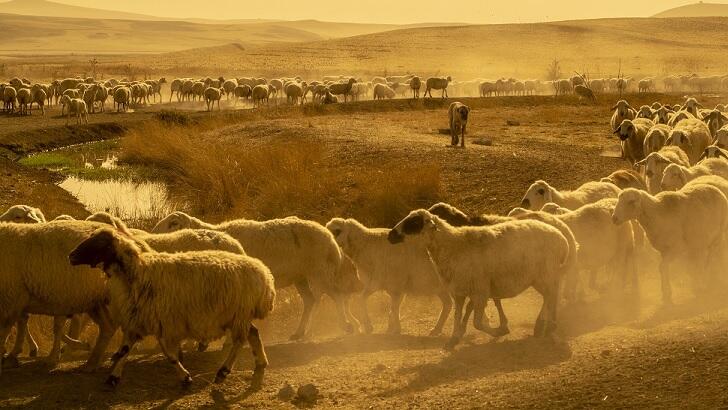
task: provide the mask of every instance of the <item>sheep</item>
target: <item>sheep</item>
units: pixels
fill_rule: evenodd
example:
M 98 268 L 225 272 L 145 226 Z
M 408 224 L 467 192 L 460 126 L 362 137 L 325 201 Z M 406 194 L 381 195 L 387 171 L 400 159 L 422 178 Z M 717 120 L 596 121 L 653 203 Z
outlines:
M 574 92 L 579 98 L 580 99 L 586 99 L 593 102 L 596 102 L 596 98 L 592 90 L 587 87 L 588 86 L 582 85 L 576 85 L 574 88 Z
M 421 80 L 419 76 L 414 76 L 410 81 L 410 87 L 412 91 L 414 100 L 415 99 L 419 99 L 420 95 L 421 84 Z
M 338 103 L 338 97 L 334 95 L 327 89 L 325 89 L 325 93 L 321 99 L 321 103 L 324 104 L 333 104 Z
M 715 137 L 720 129 L 728 123 L 728 117 L 719 110 L 713 110 L 702 118 L 705 123 L 707 124 L 710 131 L 711 137 Z
M 654 115 L 654 113 L 651 107 L 646 105 L 642 105 L 638 111 L 637 110 L 636 118 L 639 118 L 652 119 Z
M 35 103 L 37 104 L 41 111 L 41 115 L 45 115 L 45 102 L 49 97 L 45 90 L 41 89 L 42 88 L 39 88 L 32 90 L 32 93 L 30 107 L 32 112 L 32 104 Z
M 389 322 L 387 329 L 387 334 L 397 334 L 401 333 L 400 316 L 400 306 L 405 293 L 439 296 L 442 303 L 442 308 L 436 324 L 429 336 L 436 336 L 440 334 L 452 307 L 452 302 L 448 292 L 440 283 L 436 268 L 423 243 L 411 242 L 397 246 L 391 246 L 387 241 L 388 229 L 368 228 L 353 219 L 334 218 L 325 225 L 331 232 L 342 249 L 354 262 L 364 283 L 364 289 L 359 298 L 362 323 L 367 333 L 371 333 L 372 325 L 367 311 L 366 300 L 374 291 L 383 290 L 389 294 L 391 302 Z
M 230 98 L 230 94 L 233 94 L 235 89 L 238 85 L 237 80 L 233 79 L 228 79 L 230 80 L 227 80 L 223 83 L 222 88 L 224 90 L 225 94 L 228 99 Z
M 163 352 L 174 365 L 183 384 L 188 387 L 192 381 L 190 374 L 179 361 L 179 346 L 184 339 L 209 340 L 221 337 L 227 329 L 231 332 L 233 345 L 225 361 L 217 373 L 214 381 L 221 382 L 228 376 L 246 340 L 250 343 L 256 362 L 253 386 L 259 388 L 268 362 L 259 333 L 251 321 L 265 319 L 273 309 L 275 297 L 274 280 L 268 268 L 258 260 L 242 255 L 216 251 L 188 252 L 173 254 L 151 252 L 124 235 L 110 228 L 95 231 L 68 254 L 71 266 L 89 265 L 93 267 L 101 265 L 109 278 L 110 308 L 124 331 L 124 343 L 114 357 L 116 361 L 107 382 L 111 386 L 118 386 L 130 349 L 144 336 L 153 335 L 157 338 Z
M 657 123 L 649 129 L 645 137 L 643 144 L 643 153 L 645 157 L 653 152 L 658 152 L 665 144 L 669 136 L 671 129 L 670 127 L 664 124 Z
M 494 333 L 490 326 L 482 322 L 485 304 L 489 298 L 501 299 L 514 297 L 530 287 L 534 287 L 543 297 L 543 305 L 534 329 L 534 335 L 541 336 L 551 333 L 556 327 L 558 293 L 563 269 L 569 257 L 568 241 L 557 229 L 544 223 L 530 220 L 514 221 L 487 227 L 452 227 L 441 219 L 422 209 L 412 212 L 389 231 L 388 240 L 393 244 L 412 241 L 413 237 L 423 241 L 438 268 L 441 279 L 448 287 L 455 303 L 453 334 L 446 347 L 451 349 L 455 347 L 466 331 L 467 323 L 463 321 L 463 310 L 465 299 L 470 298 L 475 313 L 474 326 L 478 329 L 490 334 Z
M 670 115 L 670 117 L 667 124 L 671 127 L 675 127 L 678 123 L 686 119 L 693 119 L 697 118 L 693 116 L 690 112 L 680 110 L 682 111 L 676 111 L 674 114 Z
M 633 289 L 637 291 L 637 277 L 634 263 L 635 243 L 633 230 L 631 224 L 614 225 L 612 221 L 612 215 L 617 202 L 617 198 L 607 198 L 591 204 L 587 204 L 576 210 L 570 211 L 563 209 L 556 209 L 554 213 L 556 217 L 567 225 L 573 234 L 578 244 L 577 259 L 578 271 L 587 271 L 591 273 L 589 282 L 592 289 L 596 289 L 596 273 L 598 269 L 608 267 L 614 268 L 623 285 L 627 284 L 627 278 L 631 279 Z M 575 292 L 575 289 L 567 289 L 567 294 Z M 573 281 L 574 285 L 579 281 Z M 548 212 L 549 208 L 544 208 Z
M 610 121 L 611 130 L 614 131 L 625 120 L 634 120 L 636 116 L 636 112 L 629 104 L 626 100 L 619 100 L 612 108 L 614 111 Z
M 447 93 L 447 89 L 448 85 L 453 79 L 449 76 L 445 78 L 436 78 L 432 77 L 427 79 L 425 85 L 426 83 L 426 89 L 424 95 L 426 98 L 429 92 L 430 98 L 432 98 L 431 90 L 433 89 L 438 90 L 442 90 L 442 98 L 449 98 Z
M 697 119 L 685 119 L 677 124 L 673 129 L 665 143 L 667 145 L 671 145 L 679 147 L 687 154 L 691 164 L 697 163 L 705 149 L 711 143 L 712 139 L 709 129 L 705 123 Z
M 295 82 L 292 82 L 287 84 L 284 88 L 287 96 L 288 103 L 294 104 L 298 104 L 299 100 L 302 105 L 303 103 L 304 88 L 305 90 L 307 86 L 305 82 L 300 84 Z M 349 89 L 350 92 L 350 86 Z
M 440 202 L 430 207 L 427 211 L 438 217 L 454 227 L 469 226 L 485 226 L 509 221 L 513 218 L 497 215 L 489 215 L 485 214 L 481 215 L 469 216 L 463 212 L 451 205 L 446 203 Z
M 448 113 L 451 137 L 451 146 L 457 146 L 459 139 L 461 148 L 465 148 L 465 134 L 470 111 L 469 107 L 459 102 L 454 102 L 449 105 Z
M 654 111 L 653 121 L 657 124 L 663 124 L 667 125 L 671 114 L 674 114 L 674 111 L 666 106 L 662 106 Z
M 651 91 L 654 87 L 654 80 L 651 78 L 647 78 L 640 80 L 638 83 L 638 92 L 641 93 L 645 93 Z
M 573 90 L 573 86 L 569 79 L 562 79 L 558 80 L 553 83 L 555 89 L 556 95 L 557 96 L 570 94 Z
M 634 170 L 629 170 L 622 169 L 612 172 L 608 177 L 601 178 L 600 182 L 612 183 L 622 190 L 629 188 L 633 188 L 647 190 L 646 182 L 643 176 L 638 172 Z
M 717 131 L 715 137 L 711 144 L 724 149 L 728 148 L 728 124 Z
M 329 85 L 329 90 L 332 94 L 337 95 L 344 95 L 344 102 L 346 102 L 347 98 L 350 94 L 353 84 L 356 83 L 356 79 L 350 77 L 347 82 L 343 83 L 336 83 Z
M 68 253 L 84 238 L 103 225 L 82 221 L 58 221 L 41 224 L 0 223 L 0 254 L 7 255 L 0 266 L 0 281 L 4 284 L 0 289 L 0 358 L 5 354 L 5 341 L 12 325 L 29 314 L 64 316 L 88 313 L 99 326 L 99 335 L 93 350 L 85 366 L 85 370 L 93 370 L 99 365 L 114 330 L 109 318 L 106 306 L 108 295 L 105 277 L 100 270 L 85 268 L 72 268 L 67 262 Z M 62 327 L 54 326 L 54 344 L 48 359 L 51 362 L 58 362 Z M 22 345 L 26 332 L 19 330 L 17 344 Z M 5 359 L 6 363 L 17 363 L 17 356 L 12 354 Z
M 373 100 L 381 100 L 385 98 L 391 99 L 395 97 L 395 91 L 388 86 L 384 84 L 375 84 L 373 91 Z
M 724 178 L 728 178 L 728 162 L 722 159 L 709 158 L 701 162 L 701 163 L 689 168 L 681 165 L 671 164 L 666 167 L 661 180 L 661 188 L 664 190 L 677 190 L 681 188 L 690 181 L 701 176 L 712 175 L 716 175 Z
M 61 214 L 54 218 L 52 221 L 71 221 L 76 220 L 75 218 L 69 215 L 65 214 Z
M 0 216 L 0 222 L 29 223 L 46 223 L 46 218 L 40 209 L 24 205 L 15 205 L 10 207 L 7 211 Z
M 655 125 L 651 120 L 643 118 L 637 118 L 633 120 L 624 120 L 613 132 L 618 136 L 621 142 L 622 151 L 622 155 L 631 165 L 645 158 L 644 147 L 644 141 L 648 132 Z
M 647 189 L 649 193 L 655 195 L 661 191 L 660 186 L 664 171 L 667 166 L 672 163 L 684 166 L 689 166 L 689 160 L 686 153 L 677 147 L 671 146 L 667 146 L 660 149 L 660 151 L 651 153 L 643 160 L 635 164 L 635 167 L 639 167 L 644 166 L 644 174 L 646 178 Z
M 127 87 L 120 87 L 113 91 L 113 97 L 114 103 L 117 108 L 117 112 L 121 111 L 126 112 L 128 108 L 131 101 L 131 90 Z
M 84 100 L 76 98 L 72 99 L 64 95 L 61 99 L 61 103 L 64 107 L 68 106 L 67 116 L 66 121 L 66 126 L 69 123 L 71 115 L 75 115 L 77 120 L 77 125 L 79 125 L 83 122 L 88 125 L 88 111 L 86 103 Z
M 533 183 L 526 192 L 521 202 L 521 207 L 528 210 L 540 210 L 543 205 L 550 202 L 555 203 L 565 208 L 572 210 L 576 209 L 584 205 L 598 201 L 607 198 L 615 198 L 620 191 L 614 184 L 603 182 L 587 182 L 575 190 L 571 191 L 559 191 L 544 181 L 540 180 Z
M 699 118 L 698 111 L 698 109 L 702 109 L 703 107 L 696 99 L 691 97 L 687 99 L 683 107 L 683 110 L 688 112 L 694 116 L 695 118 Z
M 226 92 L 222 89 L 210 87 L 204 90 L 204 97 L 207 107 L 207 111 L 212 111 L 214 108 L 215 102 L 217 102 L 218 110 L 220 110 L 220 101 L 224 92 Z
M 3 110 L 10 113 L 14 112 L 17 101 L 17 91 L 14 87 L 10 86 L 2 86 L 2 92 Z
M 268 104 L 268 86 L 261 84 L 259 84 L 252 88 L 251 95 L 253 99 L 253 105 L 259 107 L 265 99 L 265 103 Z
M 711 145 L 706 148 L 700 158 L 698 165 L 705 159 L 710 158 L 722 158 L 728 160 L 728 150 L 722 148 L 716 145 Z
M 240 242 L 248 255 L 260 259 L 270 268 L 276 280 L 276 287 L 283 288 L 294 285 L 303 299 L 304 309 L 298 328 L 291 337 L 292 341 L 305 337 L 313 309 L 321 293 L 326 293 L 335 300 L 341 326 L 348 332 L 353 331 L 355 324 L 347 322 L 344 296 L 354 292 L 361 287 L 353 262 L 342 254 L 332 234 L 324 227 L 314 222 L 292 217 L 262 222 L 247 220 L 235 220 L 216 225 L 212 225 L 179 211 L 171 214 L 163 219 L 152 229 L 152 233 L 165 233 L 187 228 L 208 229 L 225 232 Z
M 705 271 L 711 258 L 720 255 L 723 239 L 728 222 L 728 200 L 716 187 L 702 185 L 686 187 L 678 192 L 665 191 L 653 196 L 645 192 L 629 188 L 620 193 L 613 215 L 613 222 L 618 225 L 635 219 L 643 228 L 652 246 L 661 254 L 660 271 L 663 304 L 672 305 L 672 289 L 670 283 L 670 277 L 679 263 L 685 263 L 685 267 L 690 267 L 698 272 Z
M 17 98 L 19 114 L 22 115 L 26 115 L 30 114 L 29 108 L 32 101 L 32 95 L 30 89 L 26 88 L 22 88 L 17 91 Z

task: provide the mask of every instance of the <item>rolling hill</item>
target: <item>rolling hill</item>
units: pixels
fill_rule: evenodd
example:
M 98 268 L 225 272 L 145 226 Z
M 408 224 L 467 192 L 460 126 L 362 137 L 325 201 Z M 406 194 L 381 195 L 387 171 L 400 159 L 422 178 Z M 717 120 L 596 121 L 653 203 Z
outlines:
M 314 41 L 297 44 L 271 44 L 241 49 L 229 46 L 168 53 L 161 58 L 143 58 L 139 61 L 162 70 L 180 66 L 201 74 L 210 70 L 197 61 L 228 68 L 229 73 L 254 73 L 266 76 L 309 73 L 379 75 L 383 73 L 416 72 L 422 75 L 451 75 L 461 79 L 508 76 L 545 78 L 547 65 L 554 59 L 560 60 L 564 75 L 570 75 L 575 70 L 588 71 L 591 77 L 617 76 L 621 61 L 622 72 L 634 76 L 681 72 L 728 72 L 728 54 L 723 52 L 728 46 L 728 18 L 661 19 L 657 18 L 641 19 L 631 18 L 569 21 L 549 23 L 488 25 L 407 29 L 325 41 Z
M 44 0 L 12 0 L 0 3 L 0 13 L 39 16 L 68 17 L 75 18 L 104 19 L 150 20 L 164 20 L 164 18 L 140 14 L 83 7 L 70 5 Z
M 728 4 L 708 3 L 699 2 L 698 3 L 682 6 L 667 10 L 657 14 L 653 17 L 662 18 L 693 17 L 728 17 Z

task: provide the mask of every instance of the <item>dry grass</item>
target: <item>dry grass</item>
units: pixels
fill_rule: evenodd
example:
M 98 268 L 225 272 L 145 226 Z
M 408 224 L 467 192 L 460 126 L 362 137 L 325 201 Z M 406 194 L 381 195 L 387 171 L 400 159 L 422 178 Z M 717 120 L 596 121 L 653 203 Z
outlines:
M 169 183 L 173 195 L 187 204 L 187 208 L 193 213 L 213 220 L 241 216 L 258 219 L 268 219 L 293 215 L 325 222 L 333 216 L 350 215 L 370 224 L 383 226 L 390 225 L 411 209 L 429 204 L 440 199 L 440 167 L 435 162 L 416 164 L 383 163 L 375 167 L 357 166 L 347 169 L 332 162 L 330 153 L 323 142 L 312 138 L 281 138 L 264 144 L 249 137 L 233 143 L 205 137 L 205 133 L 214 124 L 205 122 L 187 126 L 172 125 L 152 120 L 148 124 L 130 130 L 122 142 L 121 160 L 132 165 L 141 165 L 158 170 L 162 179 Z

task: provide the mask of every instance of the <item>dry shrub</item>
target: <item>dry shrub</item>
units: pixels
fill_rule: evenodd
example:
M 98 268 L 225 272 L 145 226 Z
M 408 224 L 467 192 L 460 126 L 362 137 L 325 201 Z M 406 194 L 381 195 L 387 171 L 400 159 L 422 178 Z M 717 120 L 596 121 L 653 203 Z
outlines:
M 294 215 L 323 222 L 334 216 L 351 216 L 375 226 L 390 226 L 412 209 L 429 205 L 439 199 L 440 166 L 434 162 L 403 166 L 399 161 L 382 159 L 375 165 L 354 162 L 355 157 L 338 163 L 326 144 L 315 138 L 282 137 L 270 138 L 229 138 L 223 141 L 217 137 L 204 135 L 205 126 L 181 126 L 153 121 L 129 132 L 122 142 L 121 160 L 127 163 L 147 166 L 159 171 L 160 177 L 169 184 L 173 197 L 187 204 L 188 211 L 212 220 L 239 217 L 269 219 Z

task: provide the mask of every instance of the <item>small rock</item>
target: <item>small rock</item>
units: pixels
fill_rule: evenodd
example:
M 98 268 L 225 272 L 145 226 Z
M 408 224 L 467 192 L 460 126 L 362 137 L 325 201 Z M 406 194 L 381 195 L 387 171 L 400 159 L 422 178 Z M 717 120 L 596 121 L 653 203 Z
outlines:
M 294 397 L 296 393 L 291 385 L 287 382 L 286 381 L 284 385 L 279 391 L 277 397 L 281 400 L 286 401 L 290 401 Z
M 515 120 L 507 120 L 506 123 L 509 126 L 520 126 L 520 122 Z
M 610 351 L 612 350 L 604 350 L 601 352 L 601 356 L 603 357 L 607 357 L 610 356 L 612 352 Z
M 315 385 L 311 384 L 306 384 L 306 385 L 299 387 L 297 393 L 297 399 L 303 402 L 312 402 L 316 401 L 319 397 L 319 389 Z

